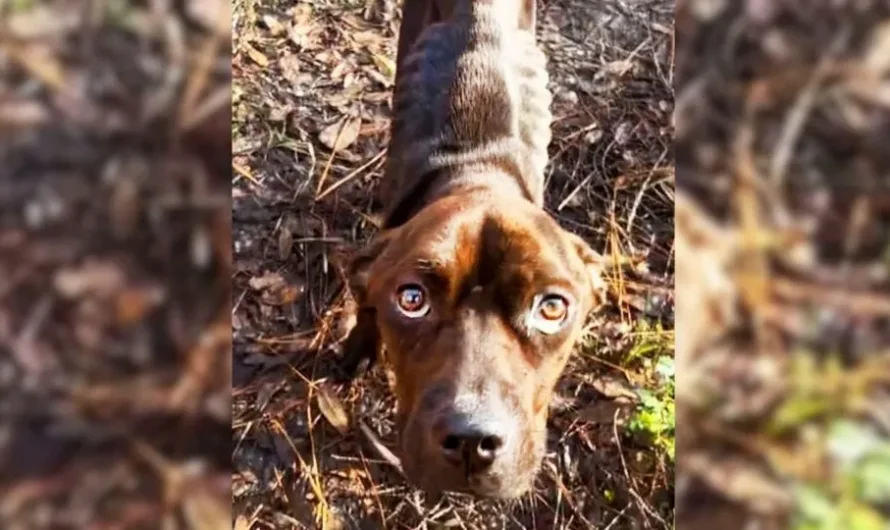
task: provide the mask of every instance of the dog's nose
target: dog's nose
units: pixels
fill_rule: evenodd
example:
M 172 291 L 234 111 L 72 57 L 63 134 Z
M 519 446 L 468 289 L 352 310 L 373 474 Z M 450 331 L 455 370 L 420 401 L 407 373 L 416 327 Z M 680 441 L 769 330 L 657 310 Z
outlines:
M 462 418 L 458 417 L 448 422 L 448 426 L 441 440 L 441 449 L 444 459 L 452 465 L 462 467 L 470 473 L 475 473 L 483 471 L 492 465 L 504 446 L 505 440 L 504 434 L 492 425 L 472 425 Z

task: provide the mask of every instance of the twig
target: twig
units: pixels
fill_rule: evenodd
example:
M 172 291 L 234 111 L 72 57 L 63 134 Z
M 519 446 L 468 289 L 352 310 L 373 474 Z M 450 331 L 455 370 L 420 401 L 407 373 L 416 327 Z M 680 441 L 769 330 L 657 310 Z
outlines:
M 361 419 L 357 419 L 357 423 L 362 433 L 380 457 L 392 466 L 404 477 L 404 471 L 401 463 L 398 457 L 388 448 L 381 442 L 371 428 L 366 425 Z
M 649 507 L 636 491 L 629 473 L 617 429 L 619 422 L 618 414 L 620 410 L 616 410 L 613 416 L 613 435 L 615 440 L 625 476 L 628 482 L 628 490 L 634 498 L 639 508 L 644 512 L 648 514 L 660 522 L 666 530 L 669 526 L 660 515 Z
M 357 168 L 341 179 L 333 184 L 322 192 L 318 193 L 315 200 L 319 201 L 354 178 L 366 169 L 380 160 L 386 154 L 387 150 L 383 149 L 369 161 Z M 324 174 L 319 184 L 319 191 L 324 178 Z M 327 173 L 327 167 L 325 173 Z
M 812 76 L 803 89 L 788 114 L 782 129 L 781 134 L 770 164 L 770 179 L 773 185 L 779 188 L 782 184 L 786 173 L 791 161 L 798 138 L 814 105 L 821 86 L 830 72 L 831 60 L 846 42 L 849 31 L 845 27 L 832 43 L 830 49 L 821 59 Z
M 340 139 L 349 121 L 349 117 L 344 117 L 341 122 L 336 136 L 331 147 L 331 151 L 316 187 L 316 196 L 320 193 L 329 173 L 334 158 L 339 150 Z

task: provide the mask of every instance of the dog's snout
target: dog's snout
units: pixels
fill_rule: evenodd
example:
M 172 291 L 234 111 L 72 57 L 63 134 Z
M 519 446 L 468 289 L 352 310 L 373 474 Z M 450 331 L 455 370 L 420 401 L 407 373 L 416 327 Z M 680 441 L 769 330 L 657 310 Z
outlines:
M 440 439 L 440 448 L 444 459 L 452 465 L 461 467 L 471 474 L 484 471 L 494 463 L 504 447 L 506 440 L 506 433 L 492 424 L 484 425 L 474 424 L 461 416 L 455 416 L 448 421 Z

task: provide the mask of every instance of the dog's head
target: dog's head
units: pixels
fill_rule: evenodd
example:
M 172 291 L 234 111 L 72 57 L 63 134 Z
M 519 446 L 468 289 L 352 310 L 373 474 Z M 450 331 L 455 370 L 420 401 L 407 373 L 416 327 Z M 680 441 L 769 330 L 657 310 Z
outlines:
M 383 345 L 388 366 L 394 371 L 403 463 L 409 478 L 428 491 L 467 491 L 485 496 L 509 498 L 521 495 L 530 488 L 545 450 L 548 407 L 556 383 L 581 332 L 587 313 L 600 303 L 600 278 L 602 258 L 578 237 L 562 229 L 550 216 L 533 204 L 519 199 L 499 199 L 487 193 L 448 196 L 427 206 L 405 224 L 383 232 L 354 258 L 350 271 L 352 290 L 360 307 L 359 321 L 347 343 L 371 350 Z

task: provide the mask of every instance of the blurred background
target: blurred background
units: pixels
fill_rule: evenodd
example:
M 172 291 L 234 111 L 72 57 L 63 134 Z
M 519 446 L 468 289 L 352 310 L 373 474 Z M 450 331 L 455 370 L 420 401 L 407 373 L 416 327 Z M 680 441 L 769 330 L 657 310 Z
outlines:
M 212 529 L 230 527 L 230 178 L 230 4 L 222 0 L 81 0 L 71 1 L 4 0 L 0 2 L 0 526 L 7 529 L 116 528 Z
M 775 1 L 677 0 L 676 23 L 676 160 L 678 193 L 676 206 L 677 284 L 677 527 L 683 529 L 890 529 L 890 217 L 890 6 L 885 2 L 862 0 Z

